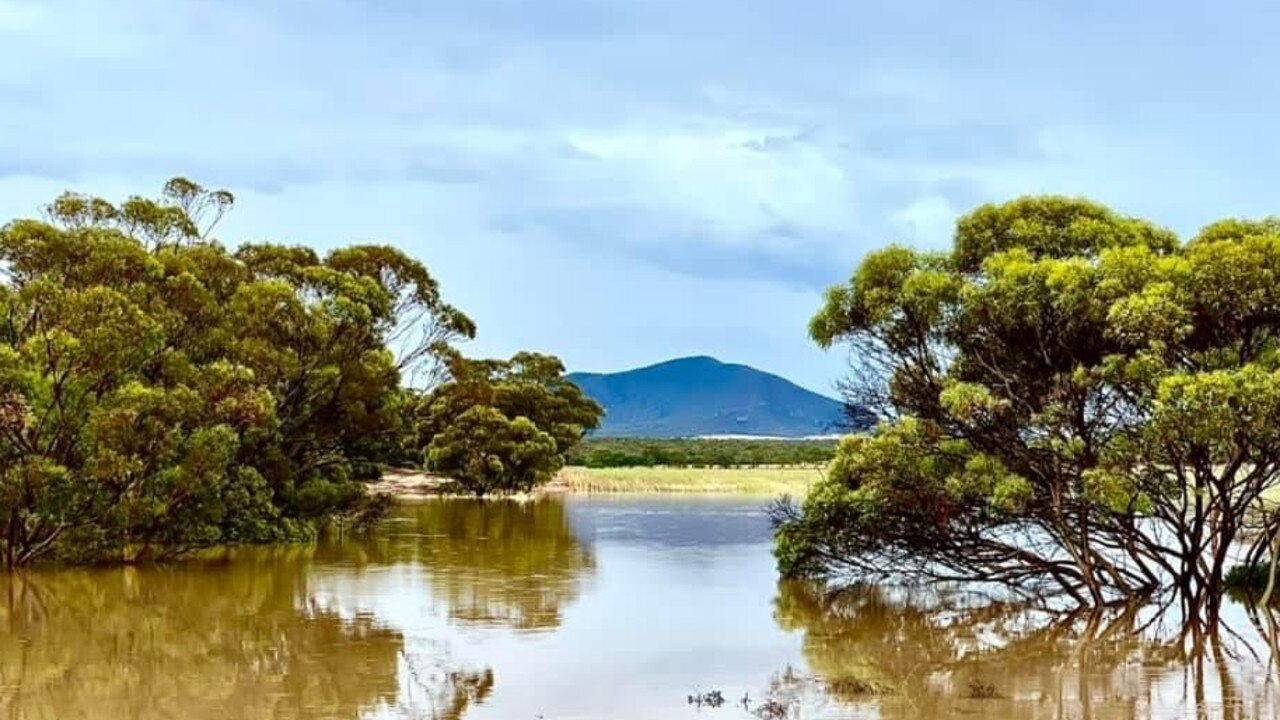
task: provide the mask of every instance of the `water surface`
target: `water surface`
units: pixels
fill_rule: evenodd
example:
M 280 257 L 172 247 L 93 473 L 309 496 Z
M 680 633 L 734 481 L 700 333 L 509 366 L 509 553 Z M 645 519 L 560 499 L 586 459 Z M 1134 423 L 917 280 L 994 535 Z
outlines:
M 810 586 L 778 583 L 770 553 L 769 529 L 760 501 L 680 498 L 545 499 L 537 502 L 430 501 L 405 506 L 371 537 L 328 539 L 314 547 L 243 549 L 216 558 L 161 567 L 41 571 L 0 579 L 0 716 L 8 718 L 320 718 L 617 719 L 799 717 L 812 718 L 1057 718 L 1280 717 L 1268 644 L 1233 640 L 1197 660 L 1132 638 L 1128 631 L 1144 621 L 1139 613 L 1051 625 L 1035 612 L 977 605 L 972 599 L 871 589 L 832 595 Z M 725 702 L 718 706 L 690 704 L 690 696 L 716 691 Z M 1233 615 L 1248 632 L 1249 619 L 1236 607 Z

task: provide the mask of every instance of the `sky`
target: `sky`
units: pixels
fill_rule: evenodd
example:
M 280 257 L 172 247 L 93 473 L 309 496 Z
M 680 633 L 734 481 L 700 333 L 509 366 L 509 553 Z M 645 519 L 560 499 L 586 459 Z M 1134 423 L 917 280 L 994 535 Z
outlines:
M 864 253 L 891 242 L 946 248 L 957 217 L 983 203 L 1043 192 L 1084 195 L 1188 234 L 1216 218 L 1277 213 L 1280 146 L 1277 140 L 1280 5 L 1261 3 L 939 0 L 385 0 L 0 0 L 0 219 L 35 216 L 40 206 L 67 188 L 113 199 L 153 194 L 176 174 L 236 193 L 236 208 L 217 230 L 225 244 L 264 239 L 327 248 L 370 241 L 394 244 L 425 262 L 450 300 L 477 320 L 479 335 L 466 351 L 495 357 L 528 348 L 560 355 L 572 370 L 613 371 L 697 353 L 752 365 L 828 393 L 846 365 L 842 350 L 820 351 L 805 334 L 825 286 L 846 280 Z

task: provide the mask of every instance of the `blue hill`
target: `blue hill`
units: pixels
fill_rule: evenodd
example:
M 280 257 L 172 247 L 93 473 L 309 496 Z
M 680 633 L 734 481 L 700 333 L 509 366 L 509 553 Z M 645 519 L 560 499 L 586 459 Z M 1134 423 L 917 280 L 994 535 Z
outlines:
M 724 363 L 709 357 L 688 357 L 617 373 L 573 373 L 567 376 L 607 410 L 596 437 L 642 437 L 663 438 L 713 435 L 741 435 L 799 437 L 838 433 L 844 426 L 843 405 L 838 401 L 805 389 L 781 377 L 743 365 Z

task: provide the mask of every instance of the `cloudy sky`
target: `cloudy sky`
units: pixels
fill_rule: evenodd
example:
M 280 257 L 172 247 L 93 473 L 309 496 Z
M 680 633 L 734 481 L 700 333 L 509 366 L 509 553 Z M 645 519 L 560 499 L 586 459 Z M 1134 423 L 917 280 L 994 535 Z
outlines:
M 425 261 L 453 300 L 479 322 L 478 355 L 534 348 L 561 355 L 572 369 L 612 371 L 682 355 L 709 354 L 776 372 L 823 391 L 840 375 L 844 357 L 812 347 L 804 331 L 824 286 L 843 280 L 866 250 L 891 241 L 944 246 L 956 217 L 979 203 L 1035 192 L 1081 193 L 1187 233 L 1217 217 L 1280 212 L 1280 143 L 1275 141 L 1280 11 L 1271 3 L 925 0 L 876 3 L 839 0 L 0 0 L 0 218 L 32 215 L 41 204 L 68 187 L 113 198 L 155 190 L 176 173 L 237 193 L 237 209 L 219 229 L 225 243 L 264 239 L 328 246 L 371 240 L 394 243 Z

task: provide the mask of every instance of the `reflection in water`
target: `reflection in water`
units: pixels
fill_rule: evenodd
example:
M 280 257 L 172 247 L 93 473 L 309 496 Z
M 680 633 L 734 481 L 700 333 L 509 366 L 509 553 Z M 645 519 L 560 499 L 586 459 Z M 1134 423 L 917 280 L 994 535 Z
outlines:
M 446 627 L 416 626 L 411 640 L 381 612 L 406 600 L 433 603 L 453 622 L 510 630 L 549 629 L 559 626 L 562 609 L 579 595 L 582 578 L 594 568 L 593 556 L 574 538 L 563 503 L 448 501 L 406 505 L 371 536 L 326 539 L 315 547 L 249 548 L 229 551 L 216 558 L 160 567 L 52 570 L 0 577 L 0 715 L 10 718 L 141 717 L 224 718 L 459 718 L 488 699 L 496 687 L 495 673 L 484 664 L 460 666 L 453 657 Z M 386 583 L 387 578 L 408 579 L 408 584 Z
M 72 570 L 0 577 L 0 713 L 11 718 L 95 718 L 118 717 L 357 718 L 373 706 L 396 707 L 400 693 L 399 667 L 405 655 L 402 636 L 365 613 L 345 618 L 307 593 L 308 549 L 288 549 L 241 552 L 228 562 L 195 562 L 169 568 Z M 435 666 L 428 695 L 420 693 L 423 704 L 442 717 L 458 717 L 467 704 L 487 691 L 482 672 L 477 676 Z
M 404 506 L 372 536 L 325 540 L 313 548 L 242 549 L 220 558 L 163 567 L 46 571 L 0 578 L 0 716 L 20 720 L 75 718 L 269 718 L 281 720 L 380 718 L 471 720 L 610 718 L 618 720 L 751 720 L 779 707 L 792 718 L 1087 718 L 1102 720 L 1189 717 L 1228 720 L 1280 717 L 1272 657 L 1273 619 L 1227 607 L 1229 628 L 1197 654 L 1149 640 L 1151 614 L 1135 610 L 1069 617 L 942 592 L 916 594 L 871 588 L 832 594 L 809 584 L 776 584 L 767 520 L 752 502 L 645 498 L 517 502 L 433 501 Z M 726 702 L 719 708 L 690 706 L 689 695 L 720 691 Z
M 803 655 L 815 678 L 785 671 L 775 682 L 771 692 L 790 706 L 814 708 L 833 701 L 874 706 L 881 718 L 943 718 L 976 714 L 1012 718 L 1239 718 L 1276 717 L 1280 710 L 1266 637 L 1274 637 L 1260 622 L 1246 635 L 1229 629 L 1195 647 L 1150 639 L 1158 618 L 1130 606 L 1105 613 L 1064 615 L 957 594 L 910 595 L 869 586 L 834 593 L 806 583 L 781 583 L 775 603 L 775 617 L 782 628 L 803 633 Z
M 495 688 L 495 672 L 458 667 L 442 628 L 419 630 L 411 640 L 372 612 L 350 610 L 367 604 L 379 609 L 403 601 L 406 593 L 437 605 L 454 621 L 511 629 L 550 629 L 559 625 L 562 608 L 579 595 L 582 576 L 594 568 L 592 556 L 573 536 L 563 503 L 518 503 L 457 501 L 408 505 L 372 536 L 323 541 L 316 547 L 252 548 L 229 551 L 220 557 L 163 567 L 54 570 L 0 577 L 0 715 L 11 718 L 140 717 L 225 718 L 457 718 L 487 699 Z M 423 577 L 426 586 L 378 584 L 385 577 Z
M 771 541 L 772 532 L 769 518 L 764 511 L 768 504 L 760 499 L 747 498 L 646 496 L 647 495 L 611 497 L 605 502 L 598 498 L 587 500 L 580 499 L 572 505 L 574 532 L 579 538 L 637 545 L 664 550 L 679 548 L 709 550 L 730 546 L 767 546 Z
M 583 578 L 595 569 L 594 556 L 575 537 L 564 504 L 555 498 L 534 501 L 457 499 L 406 504 L 377 536 L 323 547 L 319 559 L 357 564 L 411 564 L 429 567 L 429 582 L 437 602 L 443 603 L 452 619 L 477 625 L 525 630 L 550 630 L 560 625 L 562 609 L 581 594 Z

